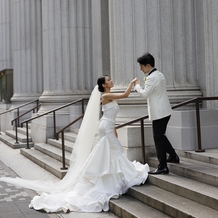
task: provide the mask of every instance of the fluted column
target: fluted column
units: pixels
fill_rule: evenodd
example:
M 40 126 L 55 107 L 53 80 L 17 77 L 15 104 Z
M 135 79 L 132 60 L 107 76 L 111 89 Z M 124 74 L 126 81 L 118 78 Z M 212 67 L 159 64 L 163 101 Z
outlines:
M 137 76 L 143 82 L 144 75 L 141 71 L 137 62 L 137 58 L 147 51 L 155 57 L 157 69 L 165 74 L 167 81 L 167 86 L 170 99 L 173 104 L 201 95 L 197 80 L 196 42 L 195 27 L 195 5 L 193 0 L 187 1 L 180 0 L 176 1 L 168 0 L 161 1 L 157 0 L 149 1 L 139 0 L 135 1 L 129 0 L 121 0 L 119 1 L 113 0 L 109 2 L 110 29 L 111 67 L 111 76 L 115 83 L 115 91 L 124 90 L 131 79 Z M 137 94 L 132 94 L 130 98 L 120 102 L 126 105 L 145 103 Z M 146 113 L 143 109 L 142 114 Z M 129 113 L 128 116 L 135 113 Z
M 107 1 L 95 0 L 97 1 L 85 0 L 48 0 L 42 2 L 42 21 L 43 43 L 43 68 L 44 90 L 40 98 L 41 106 L 39 114 L 49 110 L 73 101 L 80 98 L 88 98 L 96 83 L 97 78 L 102 75 L 103 63 L 102 59 L 103 53 L 102 44 L 107 40 L 101 38 L 103 37 L 101 18 L 102 17 L 101 8 L 107 7 Z M 46 138 L 53 136 L 53 126 L 52 117 L 49 115 L 42 118 L 34 120 L 31 127 L 34 132 L 42 136 L 39 140 L 36 136 L 36 140 L 46 141 Z M 57 119 L 56 124 L 57 128 L 63 127 L 76 118 L 82 113 L 81 108 L 81 104 L 77 104 L 70 107 L 66 107 L 60 111 L 56 112 Z M 105 61 L 109 65 L 107 61 Z
M 93 70 L 92 66 L 93 60 L 92 48 L 91 1 L 64 0 L 66 1 L 58 0 L 54 0 L 50 1 L 42 1 L 43 35 L 43 57 L 44 65 L 43 63 L 44 79 L 44 91 L 39 100 L 43 103 L 49 103 L 47 102 L 62 104 L 73 100 L 80 97 L 87 97 L 90 93 L 94 85 L 92 80 L 93 74 Z
M 12 41 L 13 33 L 13 6 L 12 8 L 13 3 L 12 1 L 4 0 L 0 0 L 0 71 L 7 69 L 12 69 L 13 69 L 13 45 Z M 11 118 L 9 114 L 5 114 L 0 116 L 0 123 L 1 131 L 3 131 L 7 130 L 11 128 Z M 1 101 L 0 104 L 0 113 L 4 112 L 11 107 L 11 104 L 7 102 L 7 103 Z M 0 87 L 1 91 L 1 96 L 2 94 L 2 79 L 1 81 Z M 10 74 L 12 71 L 10 70 Z
M 14 43 L 14 94 L 12 98 L 12 104 L 19 104 L 23 102 L 27 102 L 34 99 L 38 98 L 41 94 L 43 89 L 42 70 L 42 51 L 41 28 L 41 1 L 39 0 L 32 1 L 26 0 L 13 0 L 14 18 L 14 39 L 13 37 Z
M 217 85 L 218 81 L 218 75 L 217 71 L 218 67 L 218 44 L 217 40 L 218 36 L 218 27 L 217 23 L 218 19 L 218 4 L 216 0 L 200 1 L 195 0 L 196 14 L 196 26 L 197 56 L 198 62 L 197 60 L 198 66 L 197 64 L 198 72 L 198 77 L 199 83 L 203 92 L 204 96 L 218 96 L 218 89 Z M 203 104 L 207 107 L 213 109 L 218 107 L 218 101 L 204 101 Z
M 6 69 L 12 69 L 13 67 L 13 45 L 12 41 L 13 33 L 13 22 L 12 24 L 13 18 L 13 1 L 4 0 L 0 0 L 0 46 L 0 71 Z

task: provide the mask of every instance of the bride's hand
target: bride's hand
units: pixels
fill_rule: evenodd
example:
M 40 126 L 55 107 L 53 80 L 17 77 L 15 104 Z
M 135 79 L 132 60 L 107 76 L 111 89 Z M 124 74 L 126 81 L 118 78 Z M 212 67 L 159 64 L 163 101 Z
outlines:
M 139 79 L 136 78 L 132 80 L 131 83 L 133 84 Z

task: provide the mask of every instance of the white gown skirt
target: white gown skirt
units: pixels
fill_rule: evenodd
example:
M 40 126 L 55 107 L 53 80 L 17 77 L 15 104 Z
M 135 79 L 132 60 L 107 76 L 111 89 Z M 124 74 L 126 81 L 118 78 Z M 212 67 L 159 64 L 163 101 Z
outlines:
M 48 212 L 55 212 L 63 210 L 65 212 L 68 210 L 82 212 L 94 212 L 109 211 L 109 202 L 110 198 L 119 198 L 119 196 L 127 192 L 129 187 L 142 184 L 146 181 L 148 175 L 149 167 L 146 163 L 145 165 L 135 161 L 133 162 L 129 161 L 122 151 L 122 147 L 114 133 L 114 123 L 107 120 L 101 120 L 99 126 L 100 140 L 96 145 L 76 178 L 77 182 L 72 187 L 60 193 L 43 193 L 39 196 L 35 196 L 31 202 L 30 206 L 36 210 L 43 209 Z

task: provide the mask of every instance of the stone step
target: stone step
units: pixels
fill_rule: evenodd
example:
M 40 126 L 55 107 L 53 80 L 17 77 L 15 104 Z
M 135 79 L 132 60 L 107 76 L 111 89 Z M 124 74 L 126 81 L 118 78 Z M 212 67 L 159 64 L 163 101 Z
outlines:
M 77 135 L 77 133 L 72 131 L 70 132 L 65 132 L 64 135 L 64 139 L 74 143 L 76 139 Z M 61 134 L 59 137 L 61 138 Z
M 74 128 L 69 131 L 76 134 L 78 134 L 79 130 L 79 128 Z
M 49 139 L 48 138 L 47 143 L 54 146 L 58 148 L 62 148 L 62 141 L 60 138 L 59 140 L 53 139 Z M 67 140 L 64 140 L 65 148 L 65 150 L 71 153 L 74 145 L 74 143 Z
M 4 142 L 6 144 L 12 148 L 14 149 L 25 148 L 27 147 L 27 143 L 25 142 L 20 142 L 19 140 L 19 143 L 16 143 L 16 140 L 8 135 L 7 135 L 3 133 L 0 136 L 0 141 Z M 34 146 L 33 142 L 29 142 L 29 146 L 32 147 Z
M 62 139 L 60 138 L 59 140 L 53 139 L 48 139 L 47 142 L 49 143 L 35 143 L 34 148 L 35 149 L 27 149 L 27 151 L 23 150 L 21 151 L 21 155 L 22 154 L 43 168 L 47 170 L 52 173 L 59 178 L 63 178 L 65 175 L 67 171 L 65 171 L 59 169 L 63 167 L 62 160 Z M 66 132 L 68 133 L 64 133 L 68 136 L 66 138 L 70 139 L 71 141 L 65 139 L 65 162 L 67 168 L 69 166 L 70 158 L 72 151 L 74 143 L 72 142 L 75 136 L 76 138 L 76 132 Z
M 212 218 L 217 217 L 218 213 L 218 211 L 190 200 L 184 197 L 179 196 L 173 193 L 160 188 L 156 186 L 152 185 L 148 183 L 144 183 L 146 184 L 139 186 L 135 186 L 129 189 L 128 191 L 128 195 L 150 206 L 171 217 L 182 218 L 191 218 L 189 217 L 203 218 L 207 217 L 208 218 Z
M 169 163 L 168 166 L 170 173 L 173 173 L 191 179 L 210 185 L 217 187 L 218 187 L 218 182 L 217 184 L 218 178 L 218 166 L 206 163 L 202 163 L 202 162 L 185 158 L 180 158 L 180 162 L 179 164 Z M 149 166 L 153 167 L 157 167 L 158 165 L 158 161 L 156 157 L 150 157 L 149 156 L 148 161 Z
M 36 150 L 37 149 L 22 149 L 24 148 L 20 149 L 20 153 L 29 159 L 43 168 L 53 174 L 57 177 L 61 179 L 66 175 L 67 171 L 67 169 L 63 170 L 60 168 L 62 168 L 62 164 L 61 162 L 56 160 L 41 152 Z
M 59 161 L 62 162 L 62 150 L 59 148 L 49 144 L 43 143 L 35 143 L 34 148 L 39 151 L 42 152 L 42 153 L 47 155 L 54 159 Z M 65 151 L 65 162 L 68 166 L 69 164 L 69 162 L 71 153 L 70 153 L 67 151 Z
M 171 217 L 145 204 L 138 200 L 127 195 L 123 195 L 118 199 L 111 199 L 109 204 L 110 210 L 110 211 L 116 215 L 121 218 L 166 218 Z
M 178 150 L 176 151 L 179 156 L 182 157 L 194 160 L 200 161 L 206 163 L 212 164 L 214 165 L 218 165 L 218 149 L 209 149 L 205 150 L 205 152 L 186 151 L 182 151 Z
M 26 136 L 26 127 L 20 128 L 22 127 L 18 127 L 17 130 L 18 132 Z M 29 127 L 28 131 L 29 137 L 31 134 L 31 130 Z M 15 131 L 15 130 L 14 129 L 14 131 Z
M 17 137 L 18 135 L 18 141 L 22 143 L 27 142 L 27 138 L 26 135 L 19 132 L 18 131 Z M 13 130 L 8 130 L 5 132 L 6 134 L 7 135 L 15 139 L 16 139 L 16 132 Z M 29 138 L 29 142 L 32 142 L 32 138 L 30 136 Z
M 169 175 L 149 175 L 147 182 L 150 184 L 154 185 L 167 191 L 169 191 L 180 196 L 187 198 L 200 204 L 202 204 L 216 210 L 218 210 L 218 188 L 213 186 L 208 185 L 198 181 L 189 179 L 175 174 L 170 173 Z

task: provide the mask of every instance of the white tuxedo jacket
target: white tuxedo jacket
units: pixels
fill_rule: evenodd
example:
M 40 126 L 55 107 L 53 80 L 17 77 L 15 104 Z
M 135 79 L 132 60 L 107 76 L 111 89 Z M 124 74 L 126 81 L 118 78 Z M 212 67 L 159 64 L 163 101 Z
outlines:
M 163 118 L 172 114 L 172 110 L 168 97 L 166 89 L 166 80 L 164 75 L 160 72 L 156 70 L 149 75 L 147 76 L 144 89 L 138 84 L 134 87 L 134 90 L 138 92 L 141 96 L 147 99 L 148 108 L 149 120 L 155 120 Z

